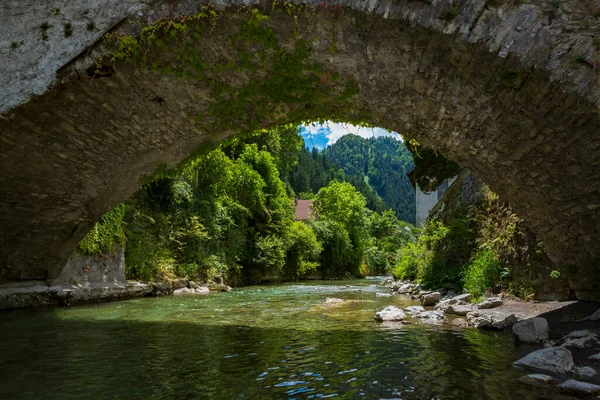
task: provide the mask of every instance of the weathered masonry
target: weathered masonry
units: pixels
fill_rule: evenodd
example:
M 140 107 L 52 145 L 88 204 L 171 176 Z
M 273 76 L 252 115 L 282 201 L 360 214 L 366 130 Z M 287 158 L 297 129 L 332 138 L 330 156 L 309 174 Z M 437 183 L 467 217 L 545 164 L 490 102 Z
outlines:
M 140 186 L 140 177 L 151 175 L 160 164 L 173 168 L 203 143 L 217 141 L 240 132 L 281 123 L 317 118 L 365 122 L 407 134 L 473 171 L 513 206 L 545 243 L 554 258 L 572 269 L 572 287 L 580 298 L 597 298 L 600 290 L 600 136 L 598 71 L 600 32 L 599 6 L 596 1 L 496 0 L 347 0 L 300 3 L 220 1 L 213 6 L 194 0 L 107 0 L 100 6 L 96 0 L 39 2 L 10 0 L 0 4 L 0 206 L 0 280 L 42 279 L 56 277 L 78 241 L 103 213 L 132 195 Z

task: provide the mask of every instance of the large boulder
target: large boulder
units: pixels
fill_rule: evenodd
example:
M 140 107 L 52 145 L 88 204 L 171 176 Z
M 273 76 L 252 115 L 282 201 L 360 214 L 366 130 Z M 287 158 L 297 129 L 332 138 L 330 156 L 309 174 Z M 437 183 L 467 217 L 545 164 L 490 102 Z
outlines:
M 420 301 L 422 306 L 433 306 L 439 302 L 441 298 L 441 296 L 440 292 L 432 292 L 428 293 L 425 293 L 420 295 Z
M 536 317 L 517 322 L 512 328 L 513 333 L 517 336 L 520 342 L 529 343 L 542 342 L 548 339 L 549 335 L 549 327 L 547 322 L 544 318 Z
M 519 320 L 515 314 L 509 312 L 496 310 L 475 310 L 477 311 L 472 311 L 467 314 L 467 318 L 469 325 L 482 329 L 489 329 L 502 330 L 513 325 L 519 321 Z
M 515 366 L 531 368 L 547 372 L 552 374 L 561 375 L 566 374 L 572 371 L 574 367 L 574 363 L 571 353 L 568 349 L 561 347 L 552 347 L 538 350 L 525 356 L 513 363 Z
M 490 309 L 498 307 L 502 305 L 503 301 L 498 297 L 494 297 L 492 298 L 488 298 L 478 304 L 478 308 L 483 310 L 484 309 Z
M 587 396 L 596 394 L 600 392 L 600 386 L 593 384 L 570 379 L 557 386 L 562 391 L 571 394 L 579 396 Z
M 389 306 L 384 309 L 380 311 L 375 314 L 375 320 L 380 322 L 389 321 L 401 321 L 406 319 L 406 315 L 402 310 L 395 306 Z

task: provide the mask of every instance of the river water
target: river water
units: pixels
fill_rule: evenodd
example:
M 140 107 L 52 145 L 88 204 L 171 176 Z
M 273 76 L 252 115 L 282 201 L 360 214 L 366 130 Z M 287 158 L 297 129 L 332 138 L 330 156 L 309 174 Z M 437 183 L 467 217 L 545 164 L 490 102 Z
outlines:
M 532 349 L 517 349 L 510 334 L 458 327 L 450 322 L 438 325 L 415 322 L 410 325 L 382 325 L 372 320 L 375 312 L 391 304 L 404 307 L 415 303 L 403 296 L 383 297 L 375 294 L 387 292 L 375 278 L 356 281 L 324 281 L 238 288 L 230 292 L 199 296 L 148 298 L 97 305 L 0 313 L 0 399 L 318 399 L 322 398 L 411 399 L 533 399 L 544 397 L 516 380 L 524 374 L 512 366 L 512 362 Z M 326 297 L 345 299 L 340 305 L 325 305 Z

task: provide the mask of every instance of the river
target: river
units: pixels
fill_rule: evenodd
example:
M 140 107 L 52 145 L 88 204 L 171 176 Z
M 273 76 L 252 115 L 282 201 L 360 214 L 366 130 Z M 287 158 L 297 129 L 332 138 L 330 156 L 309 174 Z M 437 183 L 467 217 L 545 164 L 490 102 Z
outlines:
M 237 288 L 230 292 L 198 296 L 151 298 L 76 307 L 0 313 L 0 399 L 295 399 L 346 398 L 389 399 L 533 399 L 543 395 L 516 381 L 523 373 L 512 366 L 512 362 L 530 350 L 517 348 L 511 334 L 458 327 L 448 321 L 439 325 L 414 322 L 409 325 L 382 325 L 372 320 L 375 312 L 391 304 L 401 307 L 416 304 L 405 296 L 382 297 L 375 294 L 388 292 L 376 279 L 352 281 L 321 281 Z M 340 305 L 325 305 L 326 297 L 345 299 Z

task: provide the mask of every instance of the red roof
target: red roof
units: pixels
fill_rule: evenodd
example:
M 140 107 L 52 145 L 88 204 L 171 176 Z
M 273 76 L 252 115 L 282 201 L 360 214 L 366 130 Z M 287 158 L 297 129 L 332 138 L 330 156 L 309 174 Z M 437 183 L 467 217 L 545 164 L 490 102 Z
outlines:
M 296 220 L 310 220 L 312 216 L 312 205 L 313 201 L 311 200 L 297 200 L 296 202 L 295 217 Z

